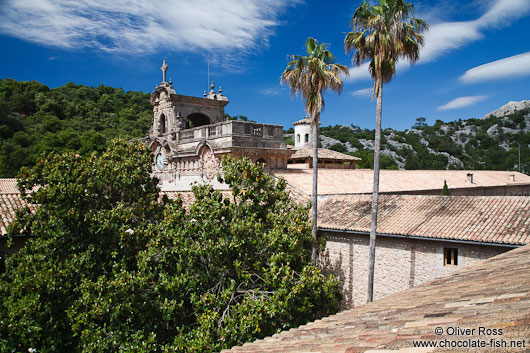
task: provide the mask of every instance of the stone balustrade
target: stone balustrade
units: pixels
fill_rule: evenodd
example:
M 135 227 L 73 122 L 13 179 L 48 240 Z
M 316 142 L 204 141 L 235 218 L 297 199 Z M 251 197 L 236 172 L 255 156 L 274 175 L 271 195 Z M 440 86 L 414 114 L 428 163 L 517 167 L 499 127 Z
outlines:
M 251 122 L 239 121 L 226 121 L 225 122 L 201 126 L 194 128 L 179 131 L 177 141 L 180 143 L 185 143 L 204 139 L 208 139 L 231 136 L 242 136 L 266 139 L 282 139 L 283 135 L 282 126 L 267 124 L 260 124 Z

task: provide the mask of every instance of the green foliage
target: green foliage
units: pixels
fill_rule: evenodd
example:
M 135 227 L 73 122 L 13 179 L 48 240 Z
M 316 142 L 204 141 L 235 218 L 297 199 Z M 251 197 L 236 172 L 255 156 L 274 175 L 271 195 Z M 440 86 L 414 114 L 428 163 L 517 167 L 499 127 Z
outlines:
M 229 114 L 225 113 L 224 118 L 225 116 L 225 120 L 236 120 L 241 121 L 256 122 L 253 120 L 249 120 L 247 116 L 241 115 L 236 115 L 232 116 Z
M 34 214 L 24 209 L 10 228 L 10 235 L 21 232 L 34 234 L 23 249 L 6 260 L 4 273 L 0 275 L 0 352 L 27 352 L 30 347 L 44 352 L 211 352 L 289 328 L 337 311 L 340 295 L 337 279 L 323 276 L 317 268 L 308 265 L 311 259 L 311 224 L 308 220 L 308 207 L 294 204 L 287 194 L 285 180 L 276 181 L 249 160 L 224 159 L 222 180 L 232 187 L 232 196 L 226 197 L 209 186 L 196 186 L 193 190 L 196 200 L 186 213 L 179 201 L 160 200 L 157 180 L 150 178 L 148 171 L 153 157 L 142 144 L 114 141 L 105 150 L 84 156 L 74 153 L 52 154 L 38 160 L 34 168 L 22 169 L 20 187 L 35 191 L 25 196 L 29 202 L 40 205 Z
M 356 169 L 373 169 L 374 165 L 374 151 L 368 151 L 363 149 L 353 153 L 346 153 L 360 158 L 362 159 L 356 163 Z M 380 155 L 380 169 L 388 169 L 397 170 L 398 166 L 394 159 L 389 156 L 385 155 Z
M 152 117 L 152 109 L 147 94 L 139 92 L 125 92 L 121 89 L 100 86 L 96 88 L 70 83 L 52 90 L 37 82 L 19 82 L 10 79 L 0 80 L 0 177 L 14 177 L 22 166 L 35 166 L 40 154 L 50 152 L 65 152 L 79 150 L 82 155 L 97 150 L 102 151 L 112 138 L 119 137 L 127 139 L 144 137 L 149 128 Z M 16 132 L 23 132 L 25 136 L 20 134 L 15 137 Z
M 413 128 L 420 129 L 425 127 L 429 125 L 426 122 L 426 118 L 424 117 L 417 117 L 415 123 L 412 127 Z
M 444 183 L 441 194 L 445 196 L 450 196 L 450 191 L 447 184 L 446 180 L 444 180 Z
M 475 119 L 461 120 L 445 123 L 438 119 L 433 126 L 424 125 L 416 130 L 402 132 L 393 130 L 385 131 L 385 136 L 381 140 L 391 140 L 406 145 L 399 147 L 389 143 L 383 143 L 383 147 L 395 152 L 404 162 L 404 169 L 458 169 L 518 170 L 519 145 L 521 150 L 521 171 L 528 173 L 530 169 L 530 133 L 522 130 L 526 127 L 525 117 L 530 113 L 530 109 L 524 109 L 503 117 L 491 117 L 487 119 Z M 359 139 L 374 140 L 374 130 L 351 129 L 341 125 L 327 126 L 320 129 L 323 135 L 344 141 L 348 141 L 352 147 L 359 149 L 354 155 L 364 159 L 356 165 L 360 168 L 372 168 L 373 151 L 364 151 Z M 447 153 L 463 162 L 463 166 L 453 164 L 449 165 L 449 158 L 442 153 Z M 387 156 L 386 168 L 393 168 L 398 165 Z M 498 126 L 493 133 L 488 131 L 494 124 Z M 341 150 L 341 145 L 333 148 Z M 512 131 L 503 129 L 514 129 Z
M 332 150 L 343 153 L 347 152 L 347 148 L 341 143 L 337 143 L 335 144 L 330 146 L 329 149 Z

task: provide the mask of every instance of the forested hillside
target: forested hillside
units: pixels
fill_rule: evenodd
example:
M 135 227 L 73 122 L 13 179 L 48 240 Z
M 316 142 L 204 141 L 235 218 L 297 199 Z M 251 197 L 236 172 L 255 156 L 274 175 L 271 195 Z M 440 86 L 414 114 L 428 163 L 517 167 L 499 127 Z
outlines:
M 424 118 L 418 118 L 415 125 L 409 130 L 399 131 L 388 128 L 383 131 L 381 151 L 382 151 L 382 168 L 393 169 L 474 169 L 503 170 L 518 170 L 519 150 L 520 147 L 521 171 L 530 173 L 530 108 L 526 108 L 500 116 L 492 116 L 484 119 L 473 119 L 445 122 L 438 120 L 431 126 L 427 125 Z M 321 128 L 321 142 L 323 147 L 361 157 L 363 161 L 358 166 L 362 168 L 371 168 L 373 163 L 374 130 L 362 129 L 352 124 L 351 126 L 336 125 Z
M 141 92 L 125 92 L 120 88 L 105 87 L 101 85 L 96 88 L 70 83 L 54 89 L 48 87 L 35 81 L 29 82 L 20 82 L 10 79 L 0 79 L 0 177 L 14 177 L 22 166 L 32 166 L 42 153 L 52 151 L 62 152 L 75 150 L 82 154 L 95 150 L 104 150 L 109 140 L 114 137 L 131 138 L 144 136 L 148 131 L 152 117 L 152 107 L 149 101 L 149 95 Z

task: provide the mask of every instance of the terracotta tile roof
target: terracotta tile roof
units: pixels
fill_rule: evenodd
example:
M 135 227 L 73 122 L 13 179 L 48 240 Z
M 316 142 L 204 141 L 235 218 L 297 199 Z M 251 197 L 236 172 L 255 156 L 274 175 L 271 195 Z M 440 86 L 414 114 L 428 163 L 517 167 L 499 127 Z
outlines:
M 530 197 L 500 196 L 430 196 L 408 195 L 380 195 L 377 234 L 383 234 L 446 239 L 517 245 L 530 244 Z M 319 218 L 318 227 L 322 229 L 331 229 L 364 232 L 370 232 L 371 216 L 371 195 L 349 195 L 345 196 L 333 196 L 318 205 Z
M 19 193 L 8 193 L 2 192 L 0 195 L 0 236 L 4 236 L 7 235 L 7 227 L 16 217 L 16 211 L 26 206 L 26 202 L 22 200 Z M 35 206 L 29 206 L 34 212 Z
M 0 193 L 17 193 L 19 192 L 16 179 L 12 178 L 0 178 Z
M 311 120 L 310 121 L 310 117 L 307 116 L 293 123 L 293 125 L 304 124 L 310 124 Z
M 457 271 L 450 275 L 410 289 L 302 326 L 297 329 L 290 330 L 222 352 L 283 352 L 290 353 L 313 352 L 339 353 L 378 352 L 427 352 L 447 350 L 446 348 L 413 348 L 413 341 L 428 340 L 435 342 L 449 341 L 449 345 L 464 344 L 479 340 L 489 345 L 484 348 L 474 349 L 457 348 L 448 351 L 455 352 L 471 351 L 482 352 L 505 352 L 528 351 L 530 344 L 530 244 Z M 490 347 L 493 338 L 497 343 L 503 340 L 508 344 L 512 341 L 521 344 L 524 339 L 525 348 L 514 349 Z M 484 334 L 485 329 L 503 330 L 501 335 Z M 469 329 L 468 334 L 451 334 L 457 327 L 461 329 Z M 441 336 L 434 333 L 437 326 L 443 330 Z
M 449 189 L 517 185 L 530 185 L 530 176 L 512 171 L 475 171 L 453 170 L 381 170 L 380 177 L 380 192 L 399 192 L 413 190 L 441 190 L 446 179 Z M 318 195 L 335 194 L 372 193 L 373 171 L 365 169 L 323 169 L 318 170 Z M 277 176 L 281 176 L 292 186 L 309 195 L 312 187 L 312 169 L 278 169 L 270 172 Z M 469 173 L 473 174 L 473 183 L 466 181 Z M 515 181 L 510 181 L 510 175 L 514 175 Z
M 335 151 L 323 148 L 318 148 L 318 159 L 329 159 L 346 161 L 361 160 L 361 158 L 356 157 L 348 155 Z M 292 159 L 313 158 L 313 150 L 311 146 L 306 146 L 299 149 L 292 155 L 288 158 Z

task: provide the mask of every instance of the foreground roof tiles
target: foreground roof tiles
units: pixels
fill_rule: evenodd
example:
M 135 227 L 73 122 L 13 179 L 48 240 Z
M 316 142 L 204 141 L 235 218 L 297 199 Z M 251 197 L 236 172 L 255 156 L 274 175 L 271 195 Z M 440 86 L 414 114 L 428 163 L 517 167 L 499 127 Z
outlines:
M 449 189 L 470 188 L 515 185 L 530 185 L 530 176 L 512 171 L 476 171 L 454 170 L 380 170 L 380 193 L 428 190 L 441 190 L 446 180 Z M 373 183 L 373 170 L 361 169 L 318 169 L 318 195 L 372 193 Z M 271 171 L 275 176 L 284 178 L 293 187 L 307 194 L 311 194 L 312 182 L 312 169 L 279 169 Z M 468 174 L 472 174 L 473 183 L 468 180 Z
M 298 353 L 304 352 L 355 353 L 426 352 L 441 351 L 462 352 L 466 351 L 485 352 L 513 352 L 530 350 L 530 244 L 462 269 L 450 275 L 413 288 L 302 326 L 297 329 L 290 330 L 222 352 L 275 352 Z M 414 341 L 434 345 L 449 345 L 452 349 L 433 347 L 413 348 Z M 469 344 L 483 342 L 484 348 L 470 349 Z M 519 348 L 509 348 L 511 344 Z M 492 334 L 494 328 L 497 335 Z
M 530 197 L 502 196 L 431 196 L 409 195 L 380 195 L 379 200 L 377 233 L 382 234 L 458 240 L 517 245 L 530 244 Z M 332 196 L 319 205 L 319 228 L 360 232 L 369 232 L 371 223 L 371 195 L 348 195 L 344 196 Z
M 12 178 L 0 178 L 0 193 L 17 193 L 19 192 L 16 179 Z
M 4 236 L 7 235 L 7 229 L 8 225 L 16 219 L 16 211 L 25 207 L 28 204 L 22 200 L 19 193 L 4 193 L 0 192 L 0 236 Z M 35 210 L 35 206 L 30 206 L 30 208 L 33 212 Z

